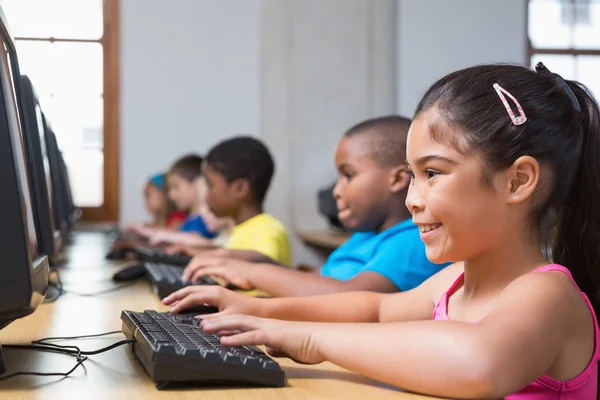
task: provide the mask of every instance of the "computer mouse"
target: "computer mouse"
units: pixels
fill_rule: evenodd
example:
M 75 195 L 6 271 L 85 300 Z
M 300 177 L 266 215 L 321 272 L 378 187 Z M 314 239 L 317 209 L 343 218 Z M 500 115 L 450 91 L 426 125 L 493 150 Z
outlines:
M 126 250 L 122 249 L 120 250 L 113 250 L 109 252 L 106 256 L 107 261 L 108 260 L 122 260 L 126 258 L 128 253 Z
M 126 267 L 122 269 L 113 275 L 112 279 L 117 282 L 131 281 L 139 279 L 145 277 L 147 273 L 145 268 L 143 264 L 134 264 L 134 265 Z

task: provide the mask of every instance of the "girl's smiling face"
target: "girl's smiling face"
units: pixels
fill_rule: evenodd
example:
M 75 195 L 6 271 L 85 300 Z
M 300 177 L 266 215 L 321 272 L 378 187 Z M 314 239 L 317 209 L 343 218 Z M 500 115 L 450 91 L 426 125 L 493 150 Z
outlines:
M 413 173 L 406 201 L 406 205 L 413 216 L 414 223 L 418 225 L 425 245 L 428 259 L 434 263 L 453 262 L 475 259 L 498 245 L 511 230 L 511 218 L 505 195 L 505 181 L 502 173 L 494 174 L 491 180 L 491 186 L 484 183 L 484 165 L 480 157 L 470 151 L 461 133 L 447 126 L 434 108 L 419 114 L 413 122 L 409 131 L 407 145 L 407 162 Z M 442 140 L 433 140 L 432 132 Z

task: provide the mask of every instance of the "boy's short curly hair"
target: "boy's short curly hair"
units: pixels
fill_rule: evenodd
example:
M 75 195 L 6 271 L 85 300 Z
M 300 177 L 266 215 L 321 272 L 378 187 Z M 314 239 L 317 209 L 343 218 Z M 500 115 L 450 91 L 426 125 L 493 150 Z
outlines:
M 223 175 L 227 182 L 232 182 L 237 179 L 244 179 L 248 181 L 257 202 L 262 204 L 266 196 L 274 171 L 274 161 L 267 147 L 259 140 L 250 136 L 238 136 L 233 138 L 223 141 L 214 146 L 208 153 L 206 157 L 206 163 L 214 170 Z
M 396 166 L 404 163 L 406 155 L 406 144 L 408 131 L 412 121 L 404 117 L 394 115 L 390 115 L 366 120 L 354 126 L 347 131 L 344 136 L 349 137 L 368 134 L 371 135 L 370 140 L 370 146 L 373 153 L 374 159 L 384 166 Z

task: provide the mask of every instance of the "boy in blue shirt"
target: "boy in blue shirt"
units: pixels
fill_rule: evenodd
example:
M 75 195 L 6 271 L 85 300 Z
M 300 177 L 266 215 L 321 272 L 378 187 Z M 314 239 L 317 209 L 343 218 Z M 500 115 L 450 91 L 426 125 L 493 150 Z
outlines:
M 365 121 L 353 127 L 346 133 L 337 146 L 335 157 L 338 174 L 338 180 L 333 192 L 339 212 L 338 217 L 347 229 L 355 232 L 347 242 L 333 252 L 321 270 L 303 272 L 282 268 L 272 264 L 252 263 L 232 259 L 196 256 L 184 271 L 184 279 L 195 280 L 205 275 L 218 277 L 242 289 L 259 289 L 272 296 L 302 296 L 345 291 L 361 291 L 393 292 L 411 290 L 444 267 L 427 261 L 424 245 L 420 238 L 417 226 L 412 223 L 410 214 L 404 204 L 411 178 L 405 162 L 406 139 L 411 120 L 396 116 L 389 116 Z M 181 290 L 165 299 L 166 305 L 178 301 L 176 309 L 180 309 L 180 303 L 191 305 L 205 288 L 195 287 Z

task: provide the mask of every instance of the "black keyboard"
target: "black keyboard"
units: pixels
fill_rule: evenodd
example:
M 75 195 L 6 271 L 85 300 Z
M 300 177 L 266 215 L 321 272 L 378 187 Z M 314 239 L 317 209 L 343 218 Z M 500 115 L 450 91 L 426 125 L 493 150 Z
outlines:
M 164 250 L 156 248 L 146 247 L 139 247 L 135 249 L 135 252 L 141 260 L 149 262 L 166 264 L 178 266 L 186 266 L 191 260 L 193 258 L 185 254 L 167 254 Z
M 145 267 L 151 282 L 154 291 L 160 299 L 166 297 L 172 293 L 185 287 L 195 285 L 216 285 L 217 283 L 209 277 L 203 277 L 199 280 L 193 283 L 182 279 L 183 268 L 176 266 L 158 263 L 146 262 Z
M 148 310 L 143 312 L 123 311 L 121 317 L 123 324 L 122 330 L 126 337 L 136 339 L 131 348 L 150 376 L 157 384 L 159 390 L 174 384 L 186 384 L 240 386 L 258 386 L 283 387 L 285 378 L 284 373 L 277 363 L 255 346 L 229 347 L 221 344 L 219 335 L 206 333 L 201 328 L 199 320 L 189 315 L 175 315 Z

